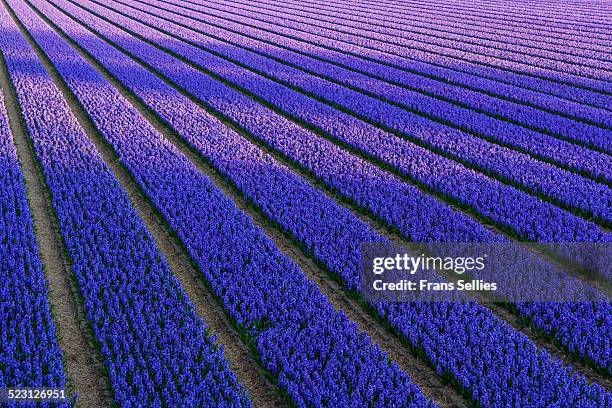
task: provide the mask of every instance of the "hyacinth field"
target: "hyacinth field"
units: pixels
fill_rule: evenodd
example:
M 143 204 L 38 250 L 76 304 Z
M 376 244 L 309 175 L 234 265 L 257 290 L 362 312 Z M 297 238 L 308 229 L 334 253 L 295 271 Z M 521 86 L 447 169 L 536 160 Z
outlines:
M 608 245 L 612 240 L 612 3 L 605 0 L 430 0 L 0 0 L 0 407 L 612 407 L 612 310 L 609 269 L 595 278 L 582 269 L 566 271 L 571 259 L 551 244 Z M 516 243 L 537 260 L 531 270 L 499 276 L 500 292 L 513 287 L 530 298 L 567 287 L 577 293 L 592 293 L 601 301 L 489 301 L 479 293 L 461 295 L 459 301 L 370 301 L 363 290 L 362 247 L 369 244 Z M 17 389 L 61 389 L 62 398 L 9 394 Z M 550 243 L 550 251 L 530 252 L 529 243 Z

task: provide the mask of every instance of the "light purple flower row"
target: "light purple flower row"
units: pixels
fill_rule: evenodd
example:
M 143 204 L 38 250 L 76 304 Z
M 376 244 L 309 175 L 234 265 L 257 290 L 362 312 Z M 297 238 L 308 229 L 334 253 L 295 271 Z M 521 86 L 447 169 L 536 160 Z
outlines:
M 314 16 L 326 20 L 330 17 L 340 17 L 345 24 L 359 27 L 359 23 L 367 23 L 370 30 L 393 33 L 403 36 L 406 32 L 427 33 L 437 38 L 457 40 L 459 45 L 463 42 L 486 46 L 496 49 L 512 51 L 522 54 L 532 54 L 554 59 L 572 58 L 579 62 L 581 58 L 605 61 L 605 53 L 580 48 L 580 44 L 572 43 L 579 47 L 572 47 L 567 44 L 550 45 L 537 37 L 520 38 L 514 37 L 509 33 L 502 35 L 504 25 L 500 23 L 497 30 L 488 33 L 452 25 L 447 21 L 433 20 L 417 15 L 410 15 L 410 19 L 399 19 L 389 16 L 386 21 L 375 14 L 364 15 L 358 10 L 349 8 L 346 4 L 338 4 L 332 5 L 308 1 L 298 3 L 293 0 L 285 0 L 281 3 L 262 2 L 261 6 L 267 9 L 280 11 L 288 10 L 301 16 Z M 252 0 L 234 0 L 236 4 L 247 5 L 253 5 Z
M 534 58 L 539 67 L 555 69 L 561 64 L 570 66 L 579 76 L 582 72 L 577 68 L 581 66 L 603 69 L 610 68 L 605 57 L 592 52 L 585 56 L 580 50 L 546 49 L 536 45 L 526 46 L 503 41 L 496 41 L 486 38 L 476 37 L 471 33 L 466 35 L 453 33 L 436 27 L 432 28 L 426 25 L 414 25 L 414 21 L 407 21 L 403 26 L 392 22 L 384 23 L 360 18 L 349 10 L 325 12 L 317 7 L 313 8 L 303 4 L 283 3 L 270 3 L 263 1 L 259 5 L 270 14 L 281 13 L 288 13 L 292 16 L 300 18 L 312 18 L 317 21 L 333 24 L 342 27 L 356 28 L 361 30 L 369 36 L 380 34 L 387 35 L 391 38 L 407 39 L 412 38 L 421 43 L 441 45 L 448 48 L 465 50 L 480 54 L 488 55 L 519 62 L 524 61 L 525 56 Z M 248 0 L 233 0 L 235 4 L 246 9 L 256 5 Z
M 610 25 L 605 16 L 610 13 L 610 9 L 604 4 L 591 3 L 578 6 L 565 2 L 561 4 L 554 1 L 543 7 L 532 7 L 535 3 L 528 4 L 523 2 L 510 4 L 509 2 L 505 4 L 498 2 L 494 4 L 484 1 L 454 2 L 454 3 L 445 0 L 434 2 L 438 10 L 444 9 L 448 12 L 453 13 L 457 12 L 486 17 L 496 18 L 503 21 L 508 20 L 522 23 L 534 21 L 532 26 L 547 26 L 560 28 L 565 25 L 570 29 L 576 29 L 580 32 L 589 27 L 604 31 L 606 27 Z M 412 10 L 418 10 L 424 6 L 429 6 L 429 10 L 436 9 L 430 4 L 419 0 L 413 1 L 409 0 L 405 2 L 383 1 L 377 3 L 392 12 L 404 15 Z M 362 6 L 373 3 L 366 0 L 354 3 Z M 346 1 L 338 0 L 342 3 L 347 3 Z
M 348 6 L 346 2 L 330 1 L 323 4 L 315 0 L 305 0 L 304 4 L 322 11 L 334 10 L 345 11 L 364 17 L 401 24 L 405 24 L 405 19 L 430 23 L 436 26 L 455 31 L 461 30 L 468 33 L 480 34 L 494 38 L 498 35 L 508 37 L 520 41 L 525 40 L 542 44 L 547 47 L 564 47 L 575 47 L 581 51 L 591 51 L 599 53 L 606 53 L 605 40 L 566 31 L 550 30 L 550 28 L 531 25 L 523 26 L 517 26 L 505 21 L 488 21 L 481 19 L 475 19 L 472 15 L 457 16 L 451 13 L 442 14 L 439 10 L 430 10 L 424 13 L 405 12 L 400 13 L 389 10 L 379 9 L 373 4 L 366 5 L 352 2 Z M 189 2 L 202 4 L 202 2 L 192 0 Z M 294 0 L 284 0 L 293 4 Z M 410 10 L 417 11 L 415 7 Z
M 503 3 L 498 2 L 490 9 L 491 4 L 484 1 L 452 3 L 444 0 L 436 3 L 439 7 L 449 7 L 453 10 L 481 15 L 494 17 L 498 16 L 502 18 L 513 17 L 515 21 L 521 22 L 521 16 L 538 24 L 543 24 L 573 27 L 580 31 L 586 27 L 590 27 L 604 31 L 612 26 L 606 19 L 606 15 L 610 15 L 611 10 L 608 4 L 600 1 L 575 3 L 565 2 L 561 4 L 553 0 L 546 3 L 529 2 Z M 423 1 L 416 0 L 404 3 L 395 1 L 384 1 L 380 3 L 396 9 L 410 10 L 405 5 L 423 6 Z
M 492 47 L 484 42 L 472 43 L 461 39 L 440 37 L 437 32 L 428 30 L 415 31 L 406 29 L 400 30 L 395 30 L 390 27 L 376 28 L 364 22 L 352 24 L 343 17 L 335 17 L 328 15 L 324 17 L 315 14 L 298 12 L 285 8 L 280 11 L 267 7 L 263 3 L 259 10 L 265 10 L 265 15 L 289 18 L 294 21 L 345 33 L 354 34 L 367 39 L 380 41 L 394 47 L 416 49 L 462 58 L 472 57 L 489 63 L 521 72 L 529 72 L 540 75 L 557 75 L 561 72 L 578 76 L 605 80 L 612 65 L 609 61 L 577 57 L 569 55 L 553 55 L 549 53 L 545 55 L 533 51 L 526 53 Z M 251 11 L 254 7 L 239 0 L 234 2 L 234 6 Z
M 270 57 L 296 68 L 367 93 L 461 129 L 465 129 L 504 144 L 542 156 L 549 160 L 564 163 L 563 159 L 546 151 L 546 145 L 556 145 L 560 149 L 572 151 L 578 149 L 580 157 L 588 156 L 591 152 L 527 129 L 521 126 L 535 127 L 542 132 L 592 146 L 612 152 L 612 131 L 582 123 L 521 105 L 509 104 L 494 98 L 470 91 L 463 95 L 463 89 L 425 79 L 424 87 L 431 95 L 431 86 L 442 89 L 441 95 L 434 93 L 435 99 L 425 95 L 419 91 L 415 92 L 354 72 L 349 63 L 349 70 L 310 57 L 301 52 L 293 52 L 289 46 L 297 43 L 283 36 L 266 35 L 265 31 L 254 29 L 246 29 L 235 23 L 161 1 L 149 0 L 150 6 L 139 1 L 119 0 L 120 5 L 114 4 L 121 11 L 124 4 L 136 9 L 180 25 L 193 31 L 208 35 L 203 43 L 197 35 L 189 37 L 204 47 L 229 56 L 244 54 L 232 47 L 233 44 Z M 470 107 L 474 106 L 478 110 L 493 103 L 499 106 L 488 106 L 496 117 L 498 111 L 503 110 L 502 120 L 510 113 L 510 120 L 518 125 L 459 107 L 454 101 L 449 102 L 437 100 L 446 93 L 455 93 L 457 98 L 477 97 L 466 104 Z M 313 85 L 300 87 L 308 91 L 317 83 L 326 83 L 317 78 L 309 78 Z M 283 75 L 275 75 L 282 81 Z M 291 76 L 300 76 L 292 71 Z M 277 71 L 287 68 L 273 68 Z
M 494 48 L 513 50 L 517 52 L 559 58 L 566 56 L 589 58 L 597 60 L 605 60 L 605 51 L 585 49 L 578 39 L 574 41 L 568 40 L 559 43 L 545 41 L 539 36 L 516 36 L 501 22 L 489 31 L 481 30 L 476 27 L 465 24 L 449 24 L 449 21 L 442 19 L 434 19 L 412 14 L 409 19 L 403 18 L 397 13 L 390 13 L 383 17 L 372 10 L 368 13 L 354 7 L 355 3 L 335 3 L 311 1 L 296 2 L 295 0 L 285 0 L 281 3 L 261 2 L 262 6 L 274 10 L 288 10 L 320 16 L 321 18 L 330 16 L 341 17 L 347 24 L 366 23 L 374 30 L 387 29 L 426 32 L 442 38 L 452 38 L 458 41 L 490 46 Z M 245 5 L 254 4 L 251 0 L 234 0 L 240 4 Z
M 72 262 L 72 268 L 82 295 L 85 312 L 99 345 L 114 393 L 115 402 L 120 406 L 135 406 L 144 403 L 152 407 L 209 405 L 226 406 L 250 406 L 221 353 L 205 334 L 205 325 L 196 315 L 177 282 L 155 248 L 153 241 L 118 183 L 73 116 L 67 103 L 5 9 L 0 6 L 1 37 L 0 43 L 35 151 L 51 193 L 53 206 L 57 214 L 61 233 Z M 23 4 L 17 4 L 15 10 L 21 16 Z M 40 330 L 45 324 L 41 321 L 31 330 Z M 43 31 L 33 28 L 35 35 L 45 36 Z M 36 26 L 32 18 L 24 18 L 27 23 Z M 98 84 L 91 82 L 87 85 L 95 90 Z M 48 47 L 54 47 L 53 39 L 48 39 Z
M 544 1 L 540 2 L 531 0 L 522 0 L 516 1 L 502 0 L 495 3 L 493 7 L 489 11 L 495 14 L 497 11 L 512 12 L 516 15 L 516 10 L 535 18 L 561 17 L 562 19 L 566 17 L 570 19 L 582 16 L 590 18 L 593 11 L 608 12 L 612 10 L 606 2 L 601 0 L 590 1 L 578 0 L 564 2 L 559 5 L 558 1 L 552 0 Z M 493 5 L 485 1 L 479 0 L 467 2 L 451 2 L 443 0 L 435 2 L 442 7 L 450 4 L 454 6 L 461 6 L 462 9 L 473 10 L 478 9 L 482 11 L 485 7 Z M 422 1 L 404 2 L 391 0 L 387 1 L 385 0 L 380 3 L 390 6 L 401 6 L 406 3 L 418 5 L 423 3 Z M 594 15 L 592 20 L 587 21 L 597 21 Z M 366 0 L 361 3 L 367 3 Z
M 454 17 L 476 23 L 493 24 L 503 21 L 510 27 L 514 27 L 525 30 L 541 30 L 543 34 L 556 35 L 566 34 L 578 37 L 586 32 L 593 35 L 597 38 L 604 38 L 608 33 L 604 24 L 597 24 L 597 17 L 603 18 L 602 10 L 598 13 L 589 13 L 588 19 L 574 22 L 572 18 L 576 18 L 576 13 L 569 18 L 565 17 L 553 21 L 539 13 L 535 15 L 525 14 L 524 9 L 518 13 L 499 13 L 498 7 L 484 7 L 472 4 L 450 4 L 446 2 L 432 4 L 410 1 L 400 4 L 393 2 L 378 2 L 374 4 L 368 1 L 361 1 L 356 3 L 350 3 L 354 7 L 361 8 L 368 7 L 374 11 L 397 16 L 410 16 L 414 14 L 421 15 L 425 17 L 446 19 Z M 331 4 L 347 4 L 347 2 L 334 0 Z

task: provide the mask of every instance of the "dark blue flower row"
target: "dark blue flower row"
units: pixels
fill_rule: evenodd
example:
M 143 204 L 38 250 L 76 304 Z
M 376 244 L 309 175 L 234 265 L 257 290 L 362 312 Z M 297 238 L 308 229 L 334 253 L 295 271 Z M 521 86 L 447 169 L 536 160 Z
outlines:
M 0 6 L 0 45 L 23 112 L 24 119 L 52 196 L 52 202 L 58 216 L 61 233 L 73 263 L 72 267 L 83 298 L 85 311 L 101 350 L 118 406 L 135 406 L 250 406 L 248 401 L 224 359 L 222 353 L 205 334 L 206 326 L 196 315 L 177 281 L 156 249 L 153 241 L 119 184 L 80 127 L 63 97 L 5 9 Z M 43 320 L 32 330 L 40 330 L 46 327 Z M 94 90 L 98 84 L 91 82 L 86 84 Z M 25 17 L 27 24 L 33 24 L 32 18 Z M 15 8 L 21 14 L 22 4 Z
M 47 289 L 35 239 L 31 215 L 27 202 L 23 176 L 19 164 L 9 125 L 3 96 L 0 91 L 0 388 L 13 387 L 38 387 L 65 388 L 66 380 L 62 363 L 62 354 L 55 338 L 55 328 L 47 301 Z M 5 35 L 5 27 L 0 23 L 0 39 Z
M 366 406 L 370 404 L 384 406 L 433 406 L 405 374 L 342 313 L 335 311 L 329 302 L 289 258 L 283 255 L 257 227 L 173 146 L 144 119 L 108 82 L 26 6 L 16 5 L 15 10 L 83 106 L 101 134 L 113 147 L 125 165 L 184 244 L 214 291 L 239 327 L 252 342 L 264 365 L 277 379 L 280 386 L 298 406 Z M 144 93 L 153 95 L 160 107 L 174 103 L 163 93 L 156 93 L 145 80 L 138 84 Z M 189 106 L 177 106 L 178 112 L 190 116 Z M 191 392 L 198 392 L 197 380 L 193 381 Z M 180 353 L 169 351 L 178 359 L 182 358 Z M 138 385 L 145 389 L 150 385 L 144 382 Z M 155 361 L 150 355 L 144 361 Z
M 349 212 L 340 207 L 230 129 L 218 121 L 130 59 L 40 0 L 34 0 L 35 4 L 68 35 L 95 58 L 113 75 L 172 127 L 206 159 L 233 183 L 273 221 L 292 234 L 313 256 L 341 278 L 349 290 L 359 290 L 359 252 L 361 243 L 384 240 Z M 391 311 L 396 315 L 389 322 L 419 349 L 421 343 L 412 337 L 419 333 L 423 340 L 434 335 L 421 327 L 414 331 L 416 323 L 406 324 L 407 317 L 418 313 L 441 327 L 452 327 L 445 321 L 450 309 L 457 321 L 448 332 L 444 331 L 429 341 L 436 345 L 425 348 L 431 361 L 461 380 L 464 388 L 481 390 L 484 404 L 510 401 L 518 395 L 526 400 L 540 394 L 541 387 L 575 387 L 561 398 L 581 400 L 594 391 L 594 401 L 603 396 L 601 388 L 591 388 L 549 357 L 543 357 L 527 339 L 499 321 L 484 308 L 473 305 L 442 306 L 443 314 L 437 305 L 409 305 L 406 310 L 388 305 L 377 305 L 382 319 Z M 97 28 L 105 36 L 131 47 L 139 56 L 156 62 L 163 72 L 185 88 L 224 113 L 245 120 L 241 124 L 255 132 L 265 132 L 281 139 L 288 127 L 279 125 L 278 117 L 265 109 L 252 111 L 257 105 L 237 93 L 219 85 L 150 47 L 122 35 L 120 30 L 73 7 L 69 10 Z M 489 369 L 483 369 L 483 362 L 454 359 L 446 348 L 449 336 L 453 336 L 453 346 L 472 354 L 493 353 L 486 356 Z M 544 374 L 531 377 L 521 366 L 537 359 Z M 483 325 L 488 327 L 478 336 L 457 328 L 460 321 L 469 327 Z M 517 377 L 506 381 L 492 380 L 499 372 L 513 373 Z M 452 211 L 438 213 L 442 223 L 452 217 Z M 334 156 L 341 160 L 345 157 L 329 150 L 326 156 L 332 161 Z M 550 403 L 552 395 L 542 396 L 541 404 Z M 483 344 L 498 344 L 491 352 Z M 316 152 L 321 144 L 311 144 L 310 148 Z M 293 131 L 292 137 L 298 140 L 302 137 Z M 363 170 L 356 159 L 352 165 Z M 262 124 L 253 118 L 267 118 Z M 428 203 L 432 209 L 436 204 L 432 201 Z M 318 158 L 311 156 L 312 162 L 316 163 Z M 514 354 L 513 349 L 525 350 Z M 450 222 L 446 227 L 455 229 Z M 321 166 L 329 166 L 330 160 Z M 472 396 L 480 400 L 477 393 Z

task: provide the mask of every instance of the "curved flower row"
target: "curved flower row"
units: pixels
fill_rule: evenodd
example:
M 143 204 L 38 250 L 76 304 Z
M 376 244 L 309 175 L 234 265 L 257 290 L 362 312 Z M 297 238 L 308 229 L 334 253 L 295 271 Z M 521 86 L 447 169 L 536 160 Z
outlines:
M 52 196 L 52 202 L 58 216 L 61 233 L 73 263 L 73 270 L 83 298 L 86 316 L 99 343 L 114 393 L 116 403 L 121 406 L 192 406 L 199 405 L 232 406 L 250 406 L 248 401 L 223 357 L 222 353 L 205 334 L 206 326 L 196 315 L 178 283 L 156 249 L 152 240 L 119 184 L 80 127 L 63 97 L 5 9 L 0 6 L 0 49 L 3 54 L 22 109 L 25 122 Z M 42 319 L 33 330 L 47 327 Z
M 600 162 L 609 162 L 610 156 L 553 137 L 440 101 L 323 63 L 315 59 L 304 57 L 273 45 L 227 32 L 223 22 L 220 29 L 209 25 L 201 19 L 193 21 L 193 11 L 187 17 L 174 13 L 181 8 L 174 7 L 171 13 L 159 8 L 162 3 L 152 2 L 151 6 L 143 4 L 138 0 L 119 0 L 107 3 L 108 7 L 171 33 L 279 82 L 298 88 L 307 93 L 341 107 L 368 121 L 400 133 L 487 170 L 504 175 L 503 167 L 491 168 L 486 156 L 487 149 L 500 148 L 480 139 L 486 139 L 589 174 L 593 177 L 609 177 Z M 556 117 L 553 126 L 572 138 L 607 151 L 612 149 L 610 131 L 594 126 L 586 125 Z M 468 143 L 480 146 L 479 155 L 469 154 L 449 148 L 449 140 L 459 144 Z M 453 127 L 437 123 L 403 109 L 414 110 L 447 123 Z M 338 82 L 349 85 L 374 97 L 339 86 Z M 504 154 L 511 157 L 516 153 L 508 149 L 502 149 Z M 380 98 L 402 107 L 394 106 L 379 100 Z M 432 137 L 431 132 L 441 136 L 442 140 Z M 274 60 L 263 58 L 260 54 L 271 56 Z M 460 129 L 476 134 L 477 138 Z M 327 81 L 318 76 L 332 79 Z
M 305 39 L 309 42 L 367 59 L 381 62 L 398 68 L 421 73 L 427 76 L 433 76 L 464 85 L 477 87 L 489 93 L 506 95 L 511 98 L 526 98 L 526 100 L 539 100 L 539 95 L 545 94 L 561 101 L 568 100 L 606 109 L 606 97 L 598 93 L 583 89 L 575 89 L 573 93 L 569 87 L 559 88 L 556 82 L 538 80 L 532 77 L 521 77 L 515 76 L 513 81 L 497 76 L 483 75 L 478 68 L 471 69 L 464 65 L 455 65 L 447 66 L 391 53 L 382 50 L 360 45 L 354 42 L 339 40 L 334 36 L 325 35 L 279 23 L 272 18 L 265 18 L 240 10 L 232 10 L 225 7 L 217 10 L 222 11 L 226 10 L 237 18 L 248 18 L 266 24 L 270 24 L 278 34 Z M 210 8 L 217 8 L 216 4 L 211 4 Z
M 65 388 L 66 380 L 62 363 L 62 354 L 55 338 L 55 328 L 47 301 L 47 289 L 35 239 L 31 215 L 27 202 L 23 176 L 19 164 L 8 121 L 8 116 L 4 103 L 4 97 L 0 91 L 0 388 L 11 387 L 34 387 Z M 5 35 L 2 29 L 0 36 Z
M 359 290 L 359 252 L 362 242 L 385 241 L 366 225 L 251 144 L 208 114 L 154 75 L 114 48 L 40 0 L 34 0 L 35 5 L 63 31 L 94 57 L 114 76 L 155 112 L 220 172 L 242 191 L 246 199 L 256 204 L 269 219 L 278 224 L 300 242 L 306 250 L 342 279 L 349 290 Z M 509 395 L 527 399 L 538 393 L 544 382 L 549 386 L 556 387 L 555 383 L 576 386 L 575 397 L 581 394 L 581 381 L 548 357 L 541 360 L 535 348 L 526 345 L 528 340 L 501 323 L 482 307 L 469 305 L 479 311 L 477 320 L 465 319 L 464 324 L 477 324 L 478 319 L 487 319 L 496 334 L 491 338 L 484 332 L 478 339 L 456 336 L 454 345 L 477 354 L 484 353 L 482 344 L 515 344 L 517 349 L 527 351 L 513 355 L 502 357 L 509 349 L 496 349 L 497 357 L 486 357 L 495 360 L 485 371 L 480 361 L 454 360 L 446 355 L 444 340 L 451 332 L 443 332 L 434 342 L 441 344 L 440 349 L 428 348 L 430 359 L 459 378 L 464 378 L 463 387 L 478 389 L 496 396 L 480 400 L 486 405 L 500 398 L 508 403 Z M 206 103 L 213 103 L 220 112 L 245 121 L 238 123 L 256 133 L 266 132 L 266 127 L 251 118 L 261 117 L 265 110 L 254 112 L 249 109 L 253 104 L 239 94 L 205 79 L 202 75 L 183 68 L 179 64 L 143 45 L 141 56 L 149 55 L 150 59 L 166 67 L 164 73 L 173 72 L 172 78 L 189 92 L 196 93 L 195 89 L 206 90 L 199 97 Z M 597 353 L 607 349 L 602 343 L 606 338 L 605 328 L 593 321 L 583 327 L 594 342 L 591 347 Z M 278 139 L 289 129 L 288 139 L 301 139 L 290 128 L 280 126 L 272 113 L 266 113 L 267 122 L 272 122 L 268 134 Z M 98 20 L 96 25 L 105 35 L 136 47 L 134 40 L 121 35 L 120 30 Z M 541 361 L 541 370 L 548 374 L 531 378 L 521 368 L 522 358 Z M 465 229 L 466 224 L 449 222 L 454 213 L 440 210 L 438 226 L 425 226 L 434 228 Z M 488 381 L 496 370 L 504 372 L 521 373 L 525 376 L 510 385 L 506 382 Z M 436 311 L 421 311 L 443 326 L 444 315 L 437 315 L 438 307 L 432 306 Z M 567 315 L 569 321 L 575 311 L 570 305 L 565 304 L 555 309 Z M 471 315 L 459 305 L 452 307 L 458 319 Z M 407 324 L 395 325 L 392 320 L 387 320 L 400 332 L 412 330 Z M 579 320 L 583 323 L 596 314 L 584 312 Z M 535 310 L 534 315 L 544 315 L 550 311 L 540 304 L 541 310 Z M 385 318 L 388 305 L 379 305 L 381 318 Z M 322 157 L 333 158 L 336 152 L 328 149 Z M 363 169 L 356 160 L 347 167 Z M 510 395 L 505 386 L 518 388 Z M 317 164 L 324 170 L 331 161 Z M 448 368 L 454 364 L 464 368 L 455 370 Z M 484 230 L 481 237 L 471 234 L 472 239 L 485 238 Z M 426 202 L 429 208 L 435 208 L 435 202 Z M 317 157 L 312 156 L 309 161 L 316 165 Z M 542 404 L 549 401 L 550 395 L 541 400 Z M 420 345 L 418 340 L 412 343 L 417 349 Z M 311 145 L 315 151 L 321 145 Z M 327 174 L 326 178 L 333 179 L 333 174 Z M 466 378 L 464 370 L 472 373 Z M 602 315 L 606 310 L 596 310 Z M 583 338 L 583 333 L 573 332 Z M 75 15 L 82 14 L 75 8 Z M 543 275 L 543 281 L 551 281 Z M 408 315 L 415 312 L 410 308 Z M 508 276 L 508 281 L 516 277 Z M 418 310 L 419 305 L 411 305 Z M 498 331 L 498 326 L 506 328 Z M 476 393 L 473 398 L 480 399 Z M 427 337 L 424 330 L 421 335 Z
M 144 119 L 108 82 L 26 6 L 10 0 L 16 12 L 83 106 L 103 137 L 111 144 L 124 164 L 187 248 L 213 290 L 237 324 L 253 344 L 266 368 L 276 377 L 280 386 L 298 406 L 365 406 L 369 404 L 385 406 L 416 406 L 429 407 L 433 405 L 395 364 L 390 362 L 384 353 L 342 313 L 336 312 L 329 302 L 290 259 L 283 255 L 257 227 L 173 146 Z M 165 95 L 157 95 L 158 103 L 165 104 Z M 149 92 L 149 83 L 142 82 L 143 91 Z
M 529 79 L 550 83 L 554 87 L 563 89 L 575 86 L 589 89 L 595 92 L 608 93 L 612 88 L 607 82 L 612 75 L 607 69 L 608 64 L 603 63 L 596 67 L 580 66 L 548 60 L 534 56 L 525 56 L 521 59 L 508 53 L 483 52 L 482 48 L 472 47 L 468 50 L 435 42 L 433 37 L 429 36 L 424 39 L 413 33 L 407 38 L 397 37 L 381 33 L 369 33 L 365 28 L 357 29 L 342 24 L 330 23 L 318 19 L 296 16 L 287 11 L 282 16 L 263 9 L 259 15 L 261 19 L 267 20 L 278 19 L 286 26 L 312 32 L 319 35 L 333 37 L 339 40 L 397 55 L 429 62 L 438 65 L 463 68 L 468 67 L 480 73 L 507 81 L 522 81 Z M 243 8 L 235 4 L 236 11 L 241 13 Z
M 535 193 L 550 197 L 556 201 L 612 224 L 612 190 L 606 186 L 548 164 L 535 160 L 524 154 L 495 145 L 457 130 L 441 125 L 364 95 L 267 59 L 241 48 L 219 41 L 212 37 L 179 27 L 181 35 L 190 41 L 240 64 L 246 65 L 269 79 L 300 88 L 307 92 L 333 104 L 337 104 L 364 119 L 389 128 L 445 154 L 468 163 L 484 172 L 493 174 L 517 184 Z M 525 138 L 527 146 L 543 146 L 542 150 L 575 167 L 588 168 L 601 178 L 610 178 L 609 169 L 612 164 L 611 156 L 595 152 L 530 131 L 534 135 Z M 351 121 L 354 129 L 371 135 L 376 133 L 388 140 L 395 140 L 394 136 L 355 120 L 303 95 L 289 91 L 291 98 L 287 97 L 279 107 L 287 112 L 292 100 L 301 107 L 299 111 L 292 109 L 288 113 L 298 112 L 294 115 L 325 131 L 320 124 L 311 120 L 302 101 L 309 100 L 309 110 L 316 110 L 315 120 L 322 113 L 333 121 Z M 198 22 L 131 1 L 126 1 L 139 9 L 190 26 Z M 393 95 L 393 91 L 371 79 L 363 82 L 363 88 L 384 95 Z M 511 139 L 519 139 L 522 128 L 506 130 L 502 127 L 493 131 L 499 135 L 507 135 Z M 236 42 L 254 47 L 272 47 L 256 41 L 243 41 L 236 36 L 229 36 Z M 307 66 L 310 71 L 317 65 L 317 60 L 294 61 L 296 67 Z M 612 131 L 599 135 L 592 133 L 601 141 L 612 140 Z M 399 93 L 393 97 L 401 101 L 411 99 Z M 320 67 L 320 71 L 330 74 L 334 70 L 329 67 Z M 337 78 L 349 78 L 348 73 L 337 73 Z M 212 27 L 213 36 L 225 35 Z M 445 117 L 456 117 L 455 113 L 446 111 Z M 412 146 L 411 142 L 401 141 L 405 145 Z M 140 18 L 147 18 L 139 13 L 134 15 Z M 280 58 L 290 58 L 284 53 Z M 481 124 L 486 121 L 473 121 Z M 423 103 L 431 107 L 432 103 Z
M 299 118 L 325 132 L 331 137 L 393 168 L 405 176 L 469 208 L 482 216 L 512 231 L 522 238 L 530 240 L 566 242 L 580 241 L 595 242 L 606 242 L 610 240 L 610 234 L 605 233 L 595 224 L 514 188 L 466 168 L 455 162 L 379 130 L 368 124 L 304 96 L 263 77 L 145 25 L 87 0 L 87 8 L 106 17 L 115 24 L 137 33 L 150 41 L 178 54 L 200 67 L 217 75 L 257 96 L 291 116 Z M 163 25 L 150 17 L 149 22 L 154 25 Z M 610 211 L 610 206 L 603 206 L 602 211 Z
M 257 41 L 257 47 L 248 47 L 291 63 L 292 65 L 324 77 L 365 91 L 406 106 L 423 114 L 444 119 L 439 110 L 452 110 L 464 113 L 457 124 L 477 132 L 482 128 L 473 119 L 470 123 L 462 117 L 481 118 L 492 124 L 498 123 L 492 117 L 533 128 L 546 133 L 604 148 L 605 142 L 589 136 L 590 132 L 601 135 L 603 131 L 598 127 L 579 122 L 563 116 L 454 85 L 439 79 L 434 79 L 364 60 L 310 43 L 273 33 L 274 26 L 234 15 L 214 8 L 182 3 L 173 0 L 147 1 L 161 10 L 166 10 L 198 20 L 192 27 L 200 29 L 206 26 L 213 26 L 237 34 L 241 34 Z M 576 118 L 610 128 L 612 124 L 612 113 L 602 109 L 582 107 L 572 103 L 572 109 L 580 108 Z M 380 93 L 363 85 L 367 80 L 378 84 L 377 78 L 387 83 L 388 92 Z M 407 95 L 400 101 L 398 95 Z M 273 52 L 278 46 L 280 51 Z

